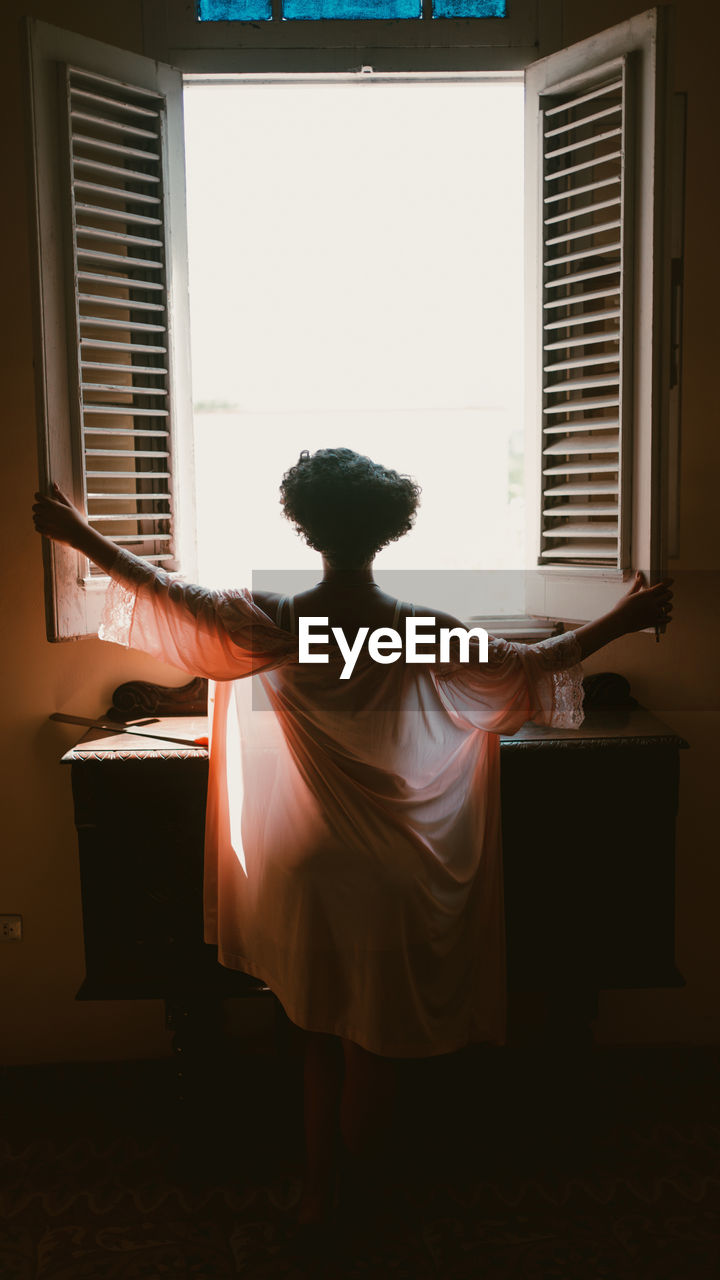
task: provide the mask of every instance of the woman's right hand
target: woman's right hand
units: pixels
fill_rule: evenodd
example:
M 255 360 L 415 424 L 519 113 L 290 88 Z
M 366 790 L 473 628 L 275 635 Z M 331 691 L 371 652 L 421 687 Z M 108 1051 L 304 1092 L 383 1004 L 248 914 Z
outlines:
M 89 530 L 89 525 L 86 518 L 54 482 L 48 496 L 36 492 L 33 508 L 33 518 L 36 531 L 51 539 L 79 549 Z

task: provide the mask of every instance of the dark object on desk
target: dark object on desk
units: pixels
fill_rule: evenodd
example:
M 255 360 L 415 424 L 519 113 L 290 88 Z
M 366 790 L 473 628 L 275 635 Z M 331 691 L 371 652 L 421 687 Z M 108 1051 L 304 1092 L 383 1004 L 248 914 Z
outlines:
M 637 701 L 631 696 L 630 685 L 626 678 L 616 673 L 604 672 L 586 676 L 583 681 L 584 695 L 583 705 L 585 712 L 593 708 L 627 706 L 637 706 Z
M 682 986 L 674 961 L 674 850 L 679 751 L 685 742 L 629 699 L 623 705 L 591 710 L 581 730 L 546 730 L 531 724 L 501 742 L 503 837 L 509 992 L 542 992 L 559 1035 L 586 1038 L 599 989 Z M 215 948 L 203 943 L 202 904 L 204 818 L 209 760 L 205 749 L 93 734 L 69 752 L 79 844 L 87 975 L 78 999 L 166 999 L 172 1027 L 195 1027 L 202 1040 L 214 1007 L 226 996 L 270 994 L 262 981 L 218 965 Z M 204 720 L 177 717 L 164 723 L 173 736 L 195 738 L 205 730 Z
M 112 700 L 111 718 L 126 721 L 145 715 L 168 716 L 203 716 L 207 714 L 207 679 L 198 677 L 181 687 L 174 688 L 143 681 L 132 681 L 119 685 L 114 692 Z

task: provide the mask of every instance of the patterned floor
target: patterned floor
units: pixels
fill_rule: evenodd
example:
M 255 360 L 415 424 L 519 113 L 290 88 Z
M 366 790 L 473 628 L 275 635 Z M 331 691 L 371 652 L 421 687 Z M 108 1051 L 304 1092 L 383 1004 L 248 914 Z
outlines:
M 348 1205 L 324 1246 L 302 1244 L 292 1226 L 292 1209 L 301 1189 L 300 1061 L 255 1055 L 226 1061 L 195 1109 L 175 1101 L 171 1063 L 13 1069 L 4 1072 L 0 1247 L 2 1280 L 208 1280 L 312 1277 L 438 1280 L 717 1280 L 720 1275 L 720 1107 L 717 1050 L 596 1050 L 574 1056 L 473 1050 L 423 1063 L 402 1064 L 401 1104 L 375 1190 L 376 1213 Z

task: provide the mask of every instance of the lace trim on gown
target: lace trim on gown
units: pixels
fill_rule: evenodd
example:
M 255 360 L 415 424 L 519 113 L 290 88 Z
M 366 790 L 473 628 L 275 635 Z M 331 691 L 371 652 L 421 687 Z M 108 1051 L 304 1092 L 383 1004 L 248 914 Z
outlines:
M 163 572 L 152 568 L 131 553 L 119 548 L 112 566 L 109 571 L 111 578 L 106 594 L 103 611 L 98 631 L 98 637 L 102 640 L 129 647 L 138 588 L 142 582 L 157 578 Z M 123 580 L 112 575 L 122 573 Z M 128 579 L 135 585 L 128 585 Z
M 542 654 L 542 662 L 545 669 L 552 673 L 552 704 L 547 724 L 552 727 L 563 728 L 580 728 L 584 720 L 583 701 L 584 695 L 580 645 L 574 631 L 570 631 L 550 638 L 537 647 Z

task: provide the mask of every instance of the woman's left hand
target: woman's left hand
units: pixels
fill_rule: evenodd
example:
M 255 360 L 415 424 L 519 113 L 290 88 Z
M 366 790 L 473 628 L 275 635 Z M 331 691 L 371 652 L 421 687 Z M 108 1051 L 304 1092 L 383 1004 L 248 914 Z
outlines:
M 667 626 L 672 620 L 672 579 L 666 578 L 651 586 L 647 585 L 642 571 L 637 571 L 629 590 L 621 599 L 612 612 L 621 622 L 623 633 L 630 633 L 652 627 Z
M 89 525 L 86 518 L 59 488 L 56 484 L 52 484 L 50 495 L 35 494 L 35 502 L 33 506 L 33 518 L 36 531 L 51 539 L 77 548 L 89 530 Z

